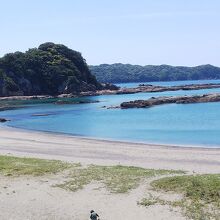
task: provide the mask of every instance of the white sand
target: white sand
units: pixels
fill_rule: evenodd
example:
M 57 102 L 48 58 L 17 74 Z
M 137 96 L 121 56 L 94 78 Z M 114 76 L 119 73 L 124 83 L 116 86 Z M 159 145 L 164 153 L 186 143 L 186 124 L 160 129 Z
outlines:
M 164 169 L 178 169 L 191 172 L 204 173 L 220 173 L 220 149 L 197 148 L 190 148 L 155 145 L 139 144 L 111 141 L 98 140 L 48 133 L 22 130 L 4 127 L 0 127 L 0 154 L 7 154 L 9 153 L 13 155 L 65 160 L 73 162 L 80 162 L 84 164 L 101 164 L 108 165 L 112 164 L 133 165 L 147 168 Z
M 102 187 L 96 183 L 88 185 L 82 190 L 75 192 L 70 192 L 56 187 L 52 187 L 52 185 L 62 180 L 62 177 L 52 177 L 30 178 L 26 177 L 14 178 L 2 177 L 1 176 L 0 187 L 0 219 L 3 220 L 66 220 L 89 220 L 89 211 L 93 209 L 97 210 L 102 220 L 131 220 L 135 219 L 142 220 L 182 220 L 186 219 L 182 215 L 179 209 L 170 210 L 170 207 L 166 206 L 157 205 L 146 208 L 137 204 L 147 193 L 149 189 L 143 186 L 127 194 L 111 194 Z
M 138 206 L 137 202 L 150 193 L 152 193 L 149 184 L 145 184 L 127 194 L 111 194 L 104 188 L 99 189 L 101 184 L 94 183 L 87 186 L 83 189 L 76 192 L 71 192 L 51 186 L 64 181 L 65 177 L 59 174 L 55 176 L 33 177 L 4 177 L 0 175 L 0 220 L 7 220 L 88 220 L 89 218 L 89 210 L 94 209 L 101 215 L 101 220 L 131 220 L 135 219 L 142 220 L 185 220 L 179 209 L 171 211 L 169 206 L 154 205 L 147 208 Z M 106 165 L 115 164 L 134 165 L 148 168 L 177 169 L 200 173 L 220 173 L 220 149 L 190 148 L 181 148 L 166 146 L 127 143 L 96 140 L 38 132 L 32 132 L 9 128 L 0 127 L 0 154 L 35 157 L 51 159 L 58 159 L 85 164 L 102 164 Z M 163 198 L 173 200 L 173 196 L 168 194 L 162 195 L 158 194 Z

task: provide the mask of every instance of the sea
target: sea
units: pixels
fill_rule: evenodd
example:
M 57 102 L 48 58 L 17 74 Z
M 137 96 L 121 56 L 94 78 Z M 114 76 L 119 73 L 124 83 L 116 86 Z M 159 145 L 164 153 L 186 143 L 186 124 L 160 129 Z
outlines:
M 109 109 L 105 107 L 118 106 L 122 102 L 140 99 L 147 99 L 152 97 L 167 96 L 198 95 L 209 93 L 220 93 L 220 88 L 215 89 L 210 89 L 183 91 L 170 91 L 154 93 L 143 93 L 116 95 L 107 95 L 78 98 L 72 98 L 70 101 L 74 103 L 70 104 L 56 104 L 57 99 L 44 100 L 12 101 L 20 108 L 0 112 L 0 118 L 7 118 L 11 121 L 0 125 L 32 130 L 61 133 L 77 136 L 108 140 L 169 145 L 177 146 L 219 148 L 220 146 L 220 102 L 192 104 L 167 104 L 141 109 Z M 220 83 L 220 80 L 205 80 L 201 81 L 188 81 L 166 82 L 147 82 L 146 84 L 171 86 L 178 85 L 212 83 Z M 135 87 L 140 83 L 125 83 L 117 85 L 123 87 Z M 79 101 L 92 102 L 92 103 L 77 104 Z

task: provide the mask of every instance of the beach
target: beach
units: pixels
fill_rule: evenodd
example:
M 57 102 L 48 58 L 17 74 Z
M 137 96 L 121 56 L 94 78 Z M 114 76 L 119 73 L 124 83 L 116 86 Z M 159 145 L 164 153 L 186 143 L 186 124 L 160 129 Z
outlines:
M 0 153 L 6 155 L 34 157 L 48 159 L 56 159 L 71 162 L 79 162 L 83 164 L 112 165 L 125 165 L 156 169 L 166 169 L 183 170 L 192 173 L 220 173 L 220 148 L 186 147 L 135 143 L 100 140 L 88 138 L 45 132 L 31 131 L 7 127 L 0 127 Z
M 138 187 L 128 193 L 122 194 L 112 194 L 100 183 L 94 182 L 75 192 L 69 191 L 52 186 L 66 180 L 65 173 L 58 174 L 54 175 L 47 175 L 39 177 L 24 176 L 14 177 L 1 176 L 0 187 L 0 218 L 3 220 L 14 219 L 18 220 L 23 219 L 45 219 L 84 220 L 88 219 L 90 210 L 95 209 L 101 215 L 101 220 L 110 219 L 120 220 L 124 219 L 128 220 L 137 219 L 142 220 L 146 219 L 163 220 L 182 220 L 186 219 L 179 208 L 170 208 L 170 206 L 157 204 L 146 208 L 137 204 L 144 196 L 151 195 L 162 198 L 164 197 L 170 201 L 180 199 L 182 195 L 177 195 L 170 193 L 165 193 L 156 192 L 151 189 L 150 182 L 159 177 L 154 177 L 150 178 Z M 30 157 L 48 159 L 55 159 L 75 163 L 80 163 L 84 166 L 91 164 L 100 165 L 121 165 L 136 166 L 153 169 L 185 170 L 189 174 L 220 173 L 220 149 L 212 149 L 197 147 L 185 147 L 169 146 L 99 140 L 92 139 L 45 132 L 31 131 L 5 127 L 0 127 L 0 154 L 5 155 L 23 157 Z

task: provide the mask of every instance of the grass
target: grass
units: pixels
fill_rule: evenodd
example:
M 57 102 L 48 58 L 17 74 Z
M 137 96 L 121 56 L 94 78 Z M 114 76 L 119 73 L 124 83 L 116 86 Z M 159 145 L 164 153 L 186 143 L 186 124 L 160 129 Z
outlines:
M 101 166 L 91 165 L 83 169 L 82 167 L 74 168 L 69 175 L 70 179 L 62 184 L 58 185 L 60 187 L 68 190 L 75 191 L 81 189 L 86 185 L 87 185 L 93 181 L 97 181 L 103 183 L 110 192 L 117 193 L 125 193 L 133 189 L 137 188 L 143 179 L 159 175 L 164 175 L 174 173 L 180 173 L 181 171 L 156 170 L 135 167 L 121 166 Z
M 80 164 L 75 164 L 65 163 L 61 161 L 55 160 L 51 160 L 28 158 L 23 158 L 8 156 L 0 156 L 0 174 L 7 176 L 16 176 L 27 175 L 38 176 L 46 174 L 54 174 L 68 169 L 68 180 L 65 182 L 56 186 L 72 191 L 76 191 L 80 189 L 94 181 L 104 184 L 109 191 L 115 193 L 125 193 L 131 190 L 136 188 L 140 185 L 141 181 L 147 178 L 155 176 L 179 173 L 184 173 L 181 171 L 160 170 L 146 169 L 137 167 L 119 166 L 103 166 L 91 165 L 83 168 Z
M 210 220 L 214 219 L 216 220 L 220 220 L 220 174 L 210 174 L 208 175 L 192 175 L 180 176 L 166 177 L 152 182 L 151 186 L 152 185 L 155 190 L 161 190 L 166 192 L 171 191 L 176 193 L 180 193 L 183 195 L 183 199 L 178 201 L 171 202 L 165 201 L 158 199 L 144 199 L 140 204 L 147 206 L 152 205 L 157 203 L 164 204 L 169 204 L 169 205 L 181 207 L 186 216 L 191 219 L 198 220 Z
M 51 160 L 28 158 L 23 158 L 8 156 L 0 156 L 0 174 L 7 176 L 16 176 L 27 175 L 38 176 L 46 174 L 54 174 L 68 169 L 69 174 L 68 177 L 69 180 L 56 186 L 73 191 L 77 191 L 93 181 L 97 181 L 103 183 L 111 192 L 120 193 L 124 193 L 139 186 L 141 180 L 158 175 L 162 175 L 182 172 L 180 171 L 157 170 L 138 168 L 139 167 L 116 166 L 101 166 L 91 165 L 83 168 L 80 164 L 71 164 L 56 160 Z
M 8 156 L 0 156 L 0 174 L 2 174 L 6 176 L 12 176 L 29 175 L 38 176 L 46 174 L 54 174 L 70 167 L 70 165 L 61 161 L 55 160 L 33 159 L 35 158 L 23 158 Z
M 219 205 L 220 203 L 220 174 L 214 174 L 212 175 L 200 175 L 192 176 L 194 175 L 182 176 L 178 176 L 163 178 L 152 183 L 152 186 L 158 189 L 162 189 L 166 191 L 172 191 L 184 193 L 185 196 L 190 199 L 195 200 L 201 200 L 206 203 L 215 203 Z
M 146 206 L 146 207 L 154 205 L 159 203 L 159 198 L 157 197 L 151 196 L 153 195 L 149 193 L 148 198 L 141 199 L 143 200 L 140 202 L 138 202 L 138 205 Z
M 110 192 L 117 193 L 126 193 L 133 189 L 137 188 L 145 179 L 156 176 L 175 174 L 183 174 L 183 171 L 161 170 L 146 169 L 137 167 L 121 166 L 105 166 L 91 165 L 83 168 L 80 164 L 71 164 L 56 160 L 49 160 L 29 158 L 23 158 L 8 156 L 0 156 L 0 174 L 7 176 L 14 176 L 27 175 L 38 176 L 46 174 L 54 174 L 68 169 L 68 180 L 63 183 L 55 186 L 63 188 L 67 190 L 76 191 L 80 189 L 94 181 L 102 183 Z M 159 198 L 160 197 L 155 198 L 151 195 L 144 199 L 139 203 L 140 205 L 149 206 L 157 204 L 168 205 L 175 207 L 181 207 L 186 216 L 190 219 L 199 220 L 220 220 L 220 174 L 211 174 L 207 175 L 190 175 L 166 177 L 156 180 L 151 183 L 153 190 L 158 190 L 166 192 L 173 192 L 183 194 L 183 199 L 176 201 L 166 201 Z

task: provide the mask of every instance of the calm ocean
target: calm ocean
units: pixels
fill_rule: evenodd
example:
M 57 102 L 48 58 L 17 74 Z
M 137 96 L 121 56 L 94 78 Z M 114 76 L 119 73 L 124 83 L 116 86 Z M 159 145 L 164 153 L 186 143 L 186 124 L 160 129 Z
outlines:
M 5 125 L 21 128 L 63 133 L 96 138 L 127 141 L 137 142 L 154 143 L 184 145 L 190 145 L 212 147 L 220 147 L 220 103 L 188 104 L 168 104 L 145 109 L 128 109 L 124 110 L 118 109 L 106 109 L 101 106 L 114 106 L 120 104 L 121 102 L 139 99 L 147 99 L 151 97 L 166 96 L 176 96 L 220 92 L 220 89 L 205 89 L 207 90 L 184 91 L 177 91 L 157 93 L 143 93 L 120 95 L 110 95 L 91 97 L 84 97 L 83 100 L 99 101 L 98 103 L 82 104 L 75 104 L 59 105 L 47 102 L 47 100 L 41 101 L 30 101 L 18 104 L 25 104 L 25 108 L 14 110 L 0 112 L 0 117 L 5 117 L 12 120 Z M 198 83 L 220 82 L 220 81 L 209 81 L 204 81 L 161 82 L 153 83 L 146 84 L 169 85 L 176 85 Z M 138 85 L 134 83 L 120 84 L 120 86 L 127 87 L 132 87 Z M 47 116 L 31 116 L 34 114 L 51 114 Z

